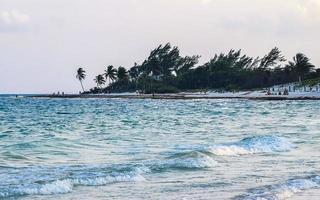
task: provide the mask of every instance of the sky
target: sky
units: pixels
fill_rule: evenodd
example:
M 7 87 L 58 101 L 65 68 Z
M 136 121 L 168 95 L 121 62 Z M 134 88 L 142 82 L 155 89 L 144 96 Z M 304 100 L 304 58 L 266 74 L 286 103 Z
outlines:
M 208 61 L 215 53 L 226 52 L 232 49 L 242 49 L 243 53 L 253 56 L 263 56 L 275 46 L 279 47 L 287 58 L 291 60 L 294 55 L 299 52 L 305 53 L 315 65 L 320 67 L 320 0 L 0 0 L 0 93 L 50 93 L 61 91 L 68 93 L 77 93 L 82 89 L 75 76 L 75 72 L 78 67 L 83 67 L 87 72 L 87 77 L 83 84 L 87 89 L 94 86 L 94 76 L 103 72 L 107 65 L 130 67 L 136 62 L 141 63 L 146 58 L 151 50 L 161 44 L 169 42 L 175 46 L 179 46 L 182 55 L 201 55 L 200 64 Z

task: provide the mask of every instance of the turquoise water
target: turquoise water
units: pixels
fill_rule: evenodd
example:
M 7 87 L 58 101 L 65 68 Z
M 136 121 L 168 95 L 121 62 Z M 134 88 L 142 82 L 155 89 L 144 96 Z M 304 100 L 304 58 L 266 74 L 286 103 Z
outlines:
M 113 99 L 43 99 L 6 97 L 0 97 L 0 199 L 218 199 L 319 199 L 320 191 L 320 119 L 320 101 L 260 101 L 238 100 L 135 100 Z

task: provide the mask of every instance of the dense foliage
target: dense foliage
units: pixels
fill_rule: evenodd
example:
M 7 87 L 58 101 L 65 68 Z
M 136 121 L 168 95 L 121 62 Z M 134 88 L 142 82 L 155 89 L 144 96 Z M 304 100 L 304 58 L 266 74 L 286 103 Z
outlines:
M 216 90 L 236 90 L 268 87 L 274 85 L 300 81 L 307 79 L 320 77 L 320 70 L 316 68 L 304 54 L 299 53 L 294 57 L 292 61 L 287 62 L 285 58 L 278 48 L 274 48 L 267 54 L 261 58 L 255 58 L 242 54 L 241 50 L 231 50 L 227 53 L 216 54 L 212 59 L 202 65 L 198 65 L 200 56 L 196 55 L 182 57 L 178 47 L 173 47 L 169 44 L 159 46 L 152 51 L 142 64 L 136 64 L 128 70 L 122 67 L 117 69 L 112 66 L 108 67 L 103 75 L 98 75 L 95 82 L 99 76 L 99 80 L 98 87 L 90 90 L 91 94 L 101 92 L 107 93 L 112 92 L 120 92 L 139 91 L 145 93 L 171 93 L 180 91 L 191 90 L 218 89 Z M 109 85 L 103 89 L 99 89 L 100 85 L 105 83 L 100 78 L 109 79 Z

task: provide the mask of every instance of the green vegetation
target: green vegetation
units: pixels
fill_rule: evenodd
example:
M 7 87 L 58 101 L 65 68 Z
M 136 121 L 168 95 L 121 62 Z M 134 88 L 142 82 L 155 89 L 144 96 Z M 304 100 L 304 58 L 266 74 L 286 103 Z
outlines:
M 76 78 L 80 81 L 83 92 L 85 92 L 82 81 L 84 80 L 86 76 L 85 71 L 83 68 L 78 68 Z
M 311 79 L 320 78 L 320 70 L 313 65 L 308 57 L 301 53 L 296 54 L 291 61 L 287 61 L 278 48 L 274 48 L 267 54 L 261 58 L 255 58 L 242 54 L 241 50 L 231 50 L 227 53 L 216 54 L 212 59 L 202 65 L 198 65 L 200 56 L 197 55 L 184 57 L 180 55 L 180 51 L 178 47 L 173 47 L 169 44 L 159 46 L 153 50 L 143 63 L 139 64 L 135 63 L 129 70 L 123 67 L 115 68 L 109 65 L 103 76 L 99 74 L 96 78 L 97 87 L 91 89 L 88 93 L 95 93 L 128 92 L 139 91 L 143 93 L 175 93 L 180 91 L 193 90 L 206 90 L 210 89 L 219 90 L 227 90 L 231 91 L 238 90 L 269 87 L 275 85 L 306 80 Z M 105 84 L 108 79 L 108 86 L 101 88 L 101 85 Z M 77 74 L 77 77 L 81 83 L 84 77 L 80 79 Z M 98 82 L 98 76 L 100 81 Z
M 302 82 L 302 85 L 314 86 L 318 84 L 320 84 L 320 78 L 316 78 L 312 79 L 309 79 Z
M 106 80 L 105 82 L 104 76 L 100 74 L 101 75 L 95 76 L 97 77 L 93 80 L 96 82 L 97 86 L 98 89 L 99 87 L 100 89 L 101 85 L 105 84 Z

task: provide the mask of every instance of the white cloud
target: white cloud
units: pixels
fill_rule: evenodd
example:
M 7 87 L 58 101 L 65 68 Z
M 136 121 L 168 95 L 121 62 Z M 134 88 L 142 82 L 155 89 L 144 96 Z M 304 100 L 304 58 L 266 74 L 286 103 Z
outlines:
M 26 26 L 30 21 L 31 20 L 29 15 L 19 12 L 21 11 L 15 10 L 11 10 L 9 11 L 0 11 L 0 31 L 6 31 L 17 30 L 21 28 Z
M 211 0 L 201 0 L 202 4 L 207 4 L 211 2 Z
M 296 5 L 296 9 L 304 16 L 306 17 L 317 18 L 319 19 L 320 17 L 320 0 L 299 0 Z

